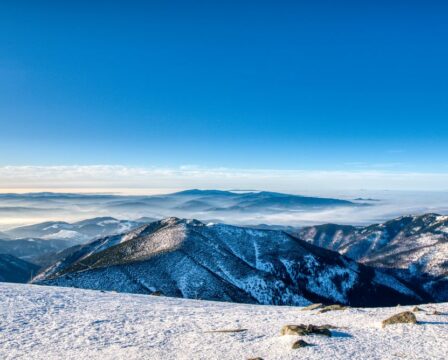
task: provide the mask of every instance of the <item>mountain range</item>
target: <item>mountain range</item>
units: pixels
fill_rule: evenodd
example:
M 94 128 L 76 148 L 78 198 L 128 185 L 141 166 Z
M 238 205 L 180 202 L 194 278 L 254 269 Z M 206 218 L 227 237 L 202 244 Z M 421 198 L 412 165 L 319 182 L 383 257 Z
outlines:
M 60 221 L 51 221 L 25 226 L 15 228 L 5 231 L 0 239 L 0 253 L 9 254 L 30 262 L 43 266 L 49 265 L 55 258 L 56 254 L 70 247 L 80 244 L 89 242 L 95 239 L 110 235 L 126 232 L 143 224 L 156 220 L 149 218 L 142 218 L 134 221 L 128 220 L 120 220 L 110 217 L 99 217 L 72 223 Z
M 165 195 L 159 195 L 129 199 L 126 198 L 108 202 L 107 207 L 110 211 L 139 211 L 154 217 L 163 217 L 170 213 L 179 216 L 194 216 L 203 219 L 218 218 L 231 214 L 269 214 L 288 211 L 311 210 L 339 207 L 356 206 L 365 206 L 365 204 L 355 203 L 350 201 L 330 198 L 310 197 L 263 191 L 257 192 L 242 192 L 211 190 L 203 190 L 193 189 Z
M 105 236 L 116 233 L 124 232 L 133 228 L 141 224 L 139 221 L 119 220 L 112 217 L 99 217 L 71 223 L 60 221 L 51 221 L 25 226 L 14 228 L 4 232 L 9 238 L 17 239 L 18 238 L 38 238 L 46 240 L 64 239 L 72 241 L 74 243 L 81 243 L 96 237 Z
M 8 224 L 8 220 L 28 224 L 39 219 L 45 221 L 52 218 L 61 222 L 61 235 L 71 236 L 72 229 L 63 223 L 68 220 L 71 222 L 91 216 L 96 217 L 103 214 L 117 218 L 134 219 L 145 217 L 156 219 L 172 216 L 192 218 L 203 220 L 215 219 L 221 222 L 232 223 L 251 223 L 253 219 L 263 216 L 287 214 L 295 214 L 305 211 L 316 212 L 332 209 L 366 207 L 367 202 L 351 201 L 338 199 L 295 195 L 263 191 L 237 191 L 203 190 L 194 189 L 163 195 L 141 196 L 74 194 L 54 193 L 0 194 L 0 215 L 3 224 Z M 29 227 L 20 232 L 15 232 L 14 237 L 29 237 Z
M 405 216 L 380 224 L 376 224 L 365 227 L 358 227 L 328 224 L 303 228 L 294 232 L 295 235 L 314 245 L 335 251 L 361 263 L 388 271 L 388 273 L 398 277 L 404 281 L 419 285 L 421 289 L 435 301 L 448 301 L 448 217 L 436 214 L 426 214 L 418 216 Z
M 20 261 L 26 275 L 16 276 L 15 281 L 29 281 L 31 270 L 34 275 L 41 270 L 35 282 L 143 293 L 161 292 L 168 295 L 214 299 L 222 298 L 231 301 L 290 304 L 312 301 L 366 304 L 359 299 L 360 289 L 370 287 L 372 279 L 387 276 L 388 281 L 407 289 L 409 298 L 400 302 L 418 302 L 422 299 L 439 302 L 448 300 L 448 216 L 426 214 L 418 216 L 404 216 L 382 223 L 363 227 L 329 224 L 299 228 L 267 225 L 252 227 L 238 227 L 216 223 L 172 218 L 155 221 L 151 218 L 140 218 L 136 220 L 120 220 L 110 217 L 95 218 L 71 223 L 59 221 L 42 223 L 8 230 L 4 234 L 9 240 L 0 240 L 0 253 L 2 257 L 2 273 L 14 274 Z M 324 291 L 313 292 L 308 284 L 325 277 L 322 273 L 307 267 L 307 254 L 316 259 L 320 267 L 333 268 L 335 260 L 341 270 L 360 265 L 362 283 L 352 292 L 339 292 L 339 297 L 324 296 Z M 204 293 L 199 280 L 203 276 L 215 289 Z M 188 198 L 203 191 L 189 191 L 176 195 Z M 337 276 L 327 281 L 338 289 Z M 221 192 L 209 191 L 206 196 L 222 196 Z M 249 283 L 258 284 L 257 289 L 251 292 Z M 260 295 L 262 286 L 269 295 Z M 286 270 L 288 264 L 295 264 L 293 268 Z M 322 248 L 333 251 L 326 254 Z M 365 275 L 374 271 L 373 277 Z M 289 257 L 288 251 L 295 256 Z
M 65 258 L 58 261 L 35 278 L 34 282 L 40 284 L 75 287 L 147 294 L 160 293 L 168 296 L 261 304 L 304 305 L 313 302 L 338 303 L 356 306 L 373 306 L 412 303 L 422 301 L 420 294 L 394 277 L 374 269 L 367 267 L 334 252 L 317 247 L 281 231 L 253 229 L 174 218 L 167 218 L 138 228 L 124 234 L 107 237 L 73 249 Z
M 145 196 L 130 196 L 53 193 L 7 194 L 0 194 L 0 207 L 15 219 L 23 217 L 26 222 L 27 210 L 45 209 L 44 219 L 49 218 L 48 211 L 53 212 L 57 218 L 70 217 L 77 212 L 98 214 L 103 212 L 117 214 L 129 219 L 128 215 L 134 214 L 133 220 L 120 220 L 111 216 L 99 217 L 73 222 L 61 221 L 45 221 L 40 223 L 12 228 L 0 231 L 0 253 L 6 253 L 45 267 L 59 257 L 57 253 L 71 246 L 86 243 L 99 238 L 124 232 L 166 216 L 177 215 L 199 218 L 205 221 L 223 222 L 219 219 L 234 219 L 255 218 L 264 213 L 280 214 L 285 212 L 312 211 L 331 208 L 364 206 L 350 201 L 329 198 L 309 197 L 271 192 L 204 190 L 193 189 L 165 195 Z M 19 212 L 14 210 L 20 208 Z

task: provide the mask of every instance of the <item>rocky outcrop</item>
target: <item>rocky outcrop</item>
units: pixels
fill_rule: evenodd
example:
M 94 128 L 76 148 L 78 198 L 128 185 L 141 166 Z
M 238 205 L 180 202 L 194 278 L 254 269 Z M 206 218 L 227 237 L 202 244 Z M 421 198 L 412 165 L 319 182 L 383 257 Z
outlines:
M 383 328 L 388 325 L 398 324 L 401 323 L 405 323 L 416 324 L 417 322 L 416 316 L 415 316 L 413 312 L 407 311 L 406 311 L 394 315 L 382 321 L 382 326 Z

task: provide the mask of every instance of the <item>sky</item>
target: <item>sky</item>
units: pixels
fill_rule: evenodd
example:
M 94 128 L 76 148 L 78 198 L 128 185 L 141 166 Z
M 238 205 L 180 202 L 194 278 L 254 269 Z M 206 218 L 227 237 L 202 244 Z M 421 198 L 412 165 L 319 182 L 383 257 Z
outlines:
M 356 188 L 430 190 L 448 190 L 448 65 L 448 3 L 444 1 L 149 1 L 43 1 L 0 2 L 0 191 L 61 188 L 106 189 L 142 188 L 146 189 L 198 187 L 250 187 L 298 192 L 307 189 Z

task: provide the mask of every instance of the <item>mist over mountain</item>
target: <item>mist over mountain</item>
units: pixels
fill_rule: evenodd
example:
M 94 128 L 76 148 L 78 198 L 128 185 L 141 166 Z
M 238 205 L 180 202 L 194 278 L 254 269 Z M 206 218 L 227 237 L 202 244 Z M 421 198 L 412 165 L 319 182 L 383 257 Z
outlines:
M 14 224 L 29 224 L 47 221 L 52 218 L 56 221 L 60 221 L 61 230 L 65 230 L 68 236 L 72 226 L 62 223 L 68 221 L 72 222 L 91 217 L 111 217 L 129 219 L 137 219 L 143 217 L 158 219 L 170 216 L 189 217 L 199 218 L 203 220 L 216 219 L 222 222 L 239 223 L 253 223 L 253 220 L 271 216 L 290 215 L 364 206 L 363 203 L 328 197 L 304 196 L 262 191 L 253 191 L 249 192 L 193 189 L 165 195 L 141 196 L 131 196 L 91 194 L 43 193 L 17 194 L 0 194 L 0 225 L 3 231 L 8 228 L 18 226 Z M 13 236 L 18 237 L 28 237 L 30 232 L 25 228 L 21 230 L 16 230 Z
M 252 225 L 265 224 L 269 225 L 298 226 L 316 225 L 326 223 L 334 223 L 354 225 L 365 225 L 386 221 L 392 218 L 408 214 L 421 214 L 437 211 L 441 213 L 448 213 L 448 193 L 438 192 L 393 192 L 387 191 L 367 192 L 362 190 L 347 192 L 327 192 L 316 196 L 310 195 L 302 196 L 263 191 L 234 190 L 230 191 L 212 190 L 193 190 L 163 195 L 137 196 L 98 194 L 44 193 L 18 194 L 0 194 L 0 231 L 4 233 L 8 230 L 21 226 L 51 221 L 72 223 L 86 219 L 99 217 L 136 220 L 147 217 L 152 220 L 173 216 L 241 225 Z
M 131 210 L 137 208 L 141 210 L 145 210 L 149 213 L 163 214 L 167 211 L 180 213 L 184 212 L 193 213 L 201 213 L 209 217 L 219 216 L 220 213 L 234 212 L 263 213 L 271 213 L 284 210 L 287 211 L 296 211 L 301 209 L 313 210 L 311 209 L 341 206 L 356 206 L 355 203 L 345 200 L 326 198 L 310 197 L 269 192 L 251 192 L 245 193 L 215 190 L 203 190 L 193 189 L 166 195 L 160 195 L 148 197 L 142 197 L 112 201 L 107 204 L 107 208 L 114 209 Z

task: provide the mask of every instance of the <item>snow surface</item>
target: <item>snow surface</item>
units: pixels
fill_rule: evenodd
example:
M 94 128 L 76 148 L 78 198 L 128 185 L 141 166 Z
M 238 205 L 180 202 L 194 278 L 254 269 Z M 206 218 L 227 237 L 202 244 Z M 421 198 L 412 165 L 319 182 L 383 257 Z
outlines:
M 260 357 L 266 360 L 283 359 L 445 359 L 448 352 L 448 303 L 421 305 L 422 308 L 430 312 L 437 309 L 442 315 L 430 315 L 426 312 L 415 313 L 420 324 L 413 325 L 407 324 L 392 325 L 382 329 L 380 325 L 382 320 L 398 312 L 411 309 L 411 307 L 377 308 L 353 308 L 343 311 L 332 311 L 322 314 L 312 311 L 302 311 L 297 307 L 264 306 L 214 302 L 86 290 L 19 284 L 0 283 L 0 358 L 5 359 L 190 359 L 245 359 L 253 357 Z M 299 337 L 290 335 L 280 336 L 280 329 L 284 324 L 331 324 L 341 328 L 332 331 L 332 337 L 307 336 L 303 339 L 316 346 L 292 350 L 290 345 Z M 247 329 L 247 331 L 222 333 L 209 331 L 226 329 Z

